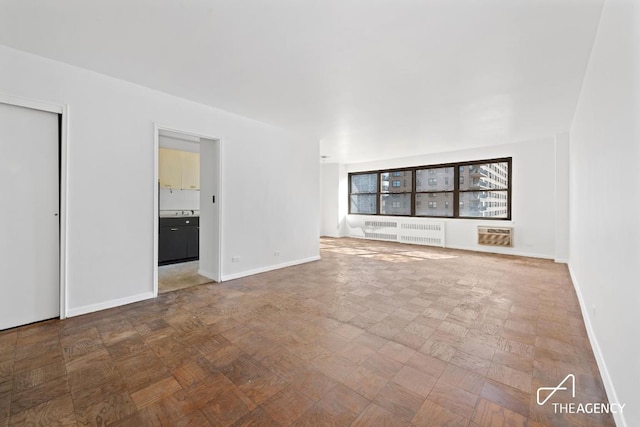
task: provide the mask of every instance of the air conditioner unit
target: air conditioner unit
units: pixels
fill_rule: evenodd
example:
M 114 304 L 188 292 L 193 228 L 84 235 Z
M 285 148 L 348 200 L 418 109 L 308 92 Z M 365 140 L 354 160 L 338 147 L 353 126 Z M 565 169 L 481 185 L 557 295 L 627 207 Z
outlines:
M 506 247 L 513 247 L 513 228 L 509 227 L 496 227 L 478 226 L 478 231 L 477 240 L 479 245 Z

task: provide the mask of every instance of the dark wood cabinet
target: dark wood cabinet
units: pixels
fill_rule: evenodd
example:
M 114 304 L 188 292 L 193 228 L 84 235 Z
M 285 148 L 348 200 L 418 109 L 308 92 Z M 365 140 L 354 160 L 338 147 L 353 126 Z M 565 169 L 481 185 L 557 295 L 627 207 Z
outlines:
M 175 218 L 160 218 L 159 235 L 159 243 L 158 260 L 159 264 L 168 264 L 172 263 L 198 259 L 199 255 L 199 217 L 187 217 Z
M 184 227 L 186 236 L 185 235 L 187 245 L 186 246 L 186 252 L 187 258 L 199 258 L 199 226 L 192 226 L 190 227 Z

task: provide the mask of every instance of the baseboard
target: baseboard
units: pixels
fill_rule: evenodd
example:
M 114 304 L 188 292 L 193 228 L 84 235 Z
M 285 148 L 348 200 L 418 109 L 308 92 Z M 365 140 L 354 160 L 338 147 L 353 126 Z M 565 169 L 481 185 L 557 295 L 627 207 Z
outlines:
M 620 403 L 613 382 L 611 378 L 593 327 L 591 321 L 587 307 L 581 292 L 580 287 L 570 264 L 569 263 L 568 268 L 573 285 L 578 298 L 586 329 L 603 382 L 609 401 L 612 402 Z M 614 413 L 613 415 L 616 425 L 620 427 L 628 427 L 623 413 Z
M 323 233 L 319 236 L 322 238 L 324 237 L 333 238 L 338 238 L 343 237 L 338 233 L 337 232 L 333 234 L 329 233 Z
M 312 257 L 296 260 L 274 265 L 259 268 L 222 276 L 222 282 L 248 276 L 261 273 L 279 269 L 293 266 L 306 263 L 315 261 L 320 260 L 320 255 Z
M 213 273 L 200 269 L 198 270 L 198 274 L 212 280 L 213 281 L 217 282 L 218 279 L 217 278 Z
M 90 313 L 120 306 L 154 298 L 154 293 L 151 291 L 131 296 L 103 302 L 79 307 L 68 309 L 66 315 L 68 317 L 72 317 Z
M 556 258 L 555 257 L 554 262 L 564 264 L 568 264 L 569 262 L 569 260 L 567 259 L 560 258 Z

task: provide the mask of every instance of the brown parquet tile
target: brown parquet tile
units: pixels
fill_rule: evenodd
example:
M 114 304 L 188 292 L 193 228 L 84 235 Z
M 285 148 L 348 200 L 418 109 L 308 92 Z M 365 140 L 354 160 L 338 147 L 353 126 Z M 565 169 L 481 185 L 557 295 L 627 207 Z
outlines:
M 520 414 L 526 418 L 529 414 L 529 408 L 530 398 L 529 394 L 500 383 L 487 379 L 484 384 L 480 394 L 482 398 L 490 401 L 512 411 Z
M 351 425 L 353 427 L 400 427 L 409 425 L 409 423 L 401 420 L 392 413 L 374 404 L 370 404 Z
M 451 385 L 445 382 L 438 381 L 429 394 L 427 398 L 452 412 L 457 414 L 465 418 L 470 418 L 474 411 L 478 398 L 478 396 L 462 389 Z
M 551 406 L 536 403 L 536 388 L 555 385 L 571 372 L 576 376 L 576 402 L 608 401 L 593 355 L 566 267 L 551 261 L 348 239 L 321 239 L 323 260 L 219 284 L 211 283 L 162 294 L 156 299 L 61 321 L 53 320 L 0 332 L 0 427 L 28 425 L 205 426 L 530 426 L 614 426 L 610 415 L 556 414 Z M 558 395 L 559 403 L 571 399 Z
M 444 427 L 464 427 L 469 424 L 469 420 L 444 408 L 428 399 L 423 404 L 416 414 L 413 420 L 414 425 L 426 426 L 430 425 Z
M 437 378 L 424 373 L 414 368 L 405 365 L 400 370 L 391 380 L 393 382 L 402 386 L 408 390 L 413 392 L 423 397 L 427 397 L 432 388 L 437 381 Z
M 411 421 L 425 398 L 400 385 L 391 381 L 385 385 L 372 402 L 392 413 L 398 418 L 406 422 Z

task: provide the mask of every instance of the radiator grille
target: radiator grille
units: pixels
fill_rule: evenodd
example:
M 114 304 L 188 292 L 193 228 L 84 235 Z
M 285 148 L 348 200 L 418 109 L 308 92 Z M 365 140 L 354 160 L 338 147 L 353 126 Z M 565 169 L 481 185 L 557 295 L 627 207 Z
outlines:
M 408 219 L 386 220 L 371 219 L 363 218 L 360 223 L 351 223 L 351 236 L 379 240 L 391 241 L 445 247 L 445 223 L 441 222 L 425 220 L 412 220 Z
M 386 240 L 397 241 L 397 235 L 393 234 L 375 233 L 366 232 L 364 233 L 366 238 L 375 239 Z
M 398 222 L 386 221 L 365 221 L 365 227 L 392 227 L 394 228 L 398 226 Z
M 440 231 L 444 224 L 442 223 L 405 223 L 401 224 L 401 229 L 414 230 L 421 230 L 436 231 Z
M 414 243 L 435 246 L 441 246 L 441 239 L 439 238 L 430 237 L 410 236 L 401 236 L 400 240 L 405 243 Z

